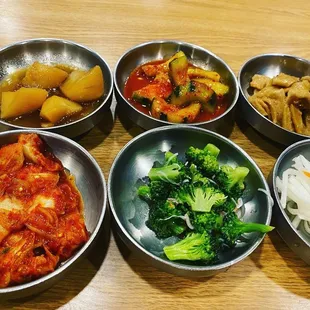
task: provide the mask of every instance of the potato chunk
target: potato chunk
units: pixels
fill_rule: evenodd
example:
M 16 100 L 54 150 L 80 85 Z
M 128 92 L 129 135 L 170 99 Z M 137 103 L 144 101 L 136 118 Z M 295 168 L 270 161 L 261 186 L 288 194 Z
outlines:
M 68 76 L 68 73 L 65 71 L 55 67 L 39 63 L 40 62 L 34 62 L 28 69 L 25 76 L 22 81 L 23 86 L 29 87 L 50 88 L 58 87 Z
M 53 123 L 57 122 L 64 117 L 70 115 L 74 114 L 81 111 L 82 110 L 82 106 L 76 103 L 61 97 L 57 96 L 52 96 L 45 101 L 42 107 L 40 114 L 40 116 L 49 121 Z
M 104 91 L 104 81 L 102 72 L 100 66 L 96 66 L 88 71 L 82 71 L 78 70 L 71 72 L 68 78 L 60 88 L 64 95 L 71 100 L 79 102 L 83 102 L 88 101 L 95 100 L 99 98 L 103 95 Z
M 21 88 L 15 92 L 3 92 L 2 95 L 1 114 L 1 118 L 6 119 L 15 117 L 32 112 L 36 110 L 41 107 L 46 98 L 48 94 L 46 90 L 35 88 Z

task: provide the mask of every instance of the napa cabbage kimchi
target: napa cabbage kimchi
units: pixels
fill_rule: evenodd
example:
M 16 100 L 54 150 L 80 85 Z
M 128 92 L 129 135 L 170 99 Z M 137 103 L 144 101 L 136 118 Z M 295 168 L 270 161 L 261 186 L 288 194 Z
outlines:
M 0 288 L 31 281 L 55 270 L 59 264 L 72 256 L 76 250 L 82 246 L 90 237 L 86 229 L 83 214 L 83 203 L 81 195 L 76 187 L 74 177 L 65 169 L 60 161 L 53 154 L 43 140 L 37 134 L 20 134 L 17 142 L 3 146 L 0 150 Z

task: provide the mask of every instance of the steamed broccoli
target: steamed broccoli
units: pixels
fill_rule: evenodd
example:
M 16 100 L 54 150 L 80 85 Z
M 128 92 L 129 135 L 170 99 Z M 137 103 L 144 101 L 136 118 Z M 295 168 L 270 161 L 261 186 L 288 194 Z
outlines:
M 139 197 L 147 202 L 152 204 L 154 202 L 158 203 L 159 202 L 165 202 L 169 196 L 171 189 L 171 185 L 168 183 L 161 181 L 153 181 L 148 185 L 143 185 L 138 188 L 138 193 Z
M 187 160 L 191 163 L 194 163 L 197 167 L 205 176 L 210 177 L 214 175 L 218 170 L 219 168 L 219 164 L 217 160 L 217 157 L 220 151 L 217 147 L 212 144 L 207 144 L 205 148 L 201 149 L 190 146 L 186 152 L 186 156 Z
M 236 199 L 241 197 L 243 191 L 245 187 L 244 182 L 245 177 L 249 174 L 249 169 L 245 167 L 240 167 L 232 168 L 232 167 L 228 165 L 224 165 L 220 167 L 220 171 L 216 174 L 215 179 L 216 181 L 223 190 L 226 193 Z
M 198 183 L 206 185 L 210 183 L 209 179 L 203 176 L 199 170 L 198 170 L 196 165 L 194 164 L 192 164 L 188 167 L 186 175 L 190 179 L 191 183 Z
M 217 213 L 221 213 L 222 212 L 226 213 L 233 212 L 236 208 L 236 204 L 231 198 L 227 197 L 226 201 L 222 205 L 218 206 L 215 206 L 212 210 Z
M 187 210 L 182 209 L 182 205 L 177 207 L 170 201 L 166 201 L 165 203 L 151 206 L 149 212 L 149 217 L 146 224 L 151 230 L 153 230 L 158 238 L 167 238 L 173 236 L 177 236 L 183 233 L 187 228 L 186 224 L 183 219 L 176 217 L 181 216 L 185 214 Z
M 165 182 L 174 184 L 180 181 L 182 168 L 184 166 L 182 162 L 177 159 L 177 154 L 173 154 L 172 152 L 166 152 L 165 155 L 165 163 L 160 167 L 153 167 L 149 172 L 148 176 L 151 181 L 163 181 Z
M 212 212 L 204 213 L 194 213 L 194 218 L 192 222 L 193 225 L 196 232 L 201 233 L 207 232 L 209 233 L 213 231 L 217 231 L 221 228 L 223 221 L 223 217 L 217 213 L 210 211 Z
M 217 254 L 213 247 L 213 240 L 209 235 L 205 233 L 201 234 L 197 233 L 190 233 L 182 240 L 174 244 L 169 246 L 165 246 L 163 250 L 165 254 L 169 260 L 187 260 L 194 261 L 201 260 L 209 262 L 215 259 Z
M 237 241 L 243 233 L 252 232 L 258 232 L 265 233 L 269 232 L 274 229 L 274 227 L 262 224 L 256 223 L 246 223 L 239 220 L 237 216 L 234 212 L 233 212 L 226 214 L 223 220 L 223 226 L 221 227 L 221 231 L 225 244 L 231 247 L 233 247 Z
M 140 198 L 148 202 L 149 201 L 152 199 L 151 194 L 150 186 L 146 185 L 143 185 L 138 188 L 138 194 Z
M 219 190 L 212 187 L 208 187 L 205 185 L 194 185 L 190 184 L 182 187 L 177 191 L 176 195 L 176 199 L 183 203 L 187 203 L 191 207 L 192 211 L 205 212 L 209 212 L 213 206 L 218 206 L 222 204 L 226 201 L 226 196 Z

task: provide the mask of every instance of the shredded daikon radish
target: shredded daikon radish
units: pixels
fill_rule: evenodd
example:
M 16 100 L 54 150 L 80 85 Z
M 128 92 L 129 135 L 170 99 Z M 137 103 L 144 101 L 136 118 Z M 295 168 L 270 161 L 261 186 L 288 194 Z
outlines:
M 282 207 L 287 210 L 290 214 L 295 216 L 292 222 L 292 224 L 296 229 L 303 220 L 304 222 L 304 227 L 306 231 L 310 234 L 310 161 L 306 159 L 302 154 L 292 159 L 293 163 L 292 166 L 283 172 L 282 179 L 279 177 L 276 178 L 276 185 L 277 189 L 280 194 L 280 202 Z
M 304 227 L 306 231 L 306 232 L 310 234 L 310 223 L 306 221 L 304 221 Z

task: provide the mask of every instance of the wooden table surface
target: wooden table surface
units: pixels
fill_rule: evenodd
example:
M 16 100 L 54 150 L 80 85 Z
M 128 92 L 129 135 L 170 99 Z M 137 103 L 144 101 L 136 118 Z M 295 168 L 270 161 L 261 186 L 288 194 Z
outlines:
M 146 0 L 124 1 L 81 1 L 77 0 L 31 1 L 1 0 L 0 5 L 0 47 L 20 40 L 39 37 L 54 37 L 72 40 L 90 47 L 102 55 L 113 69 L 118 59 L 128 48 L 143 42 L 156 39 L 175 39 L 193 43 L 208 49 L 223 58 L 232 68 L 236 74 L 244 61 L 257 54 L 275 52 L 291 54 L 310 59 L 310 0 L 280 1 L 223 0 L 211 1 L 196 0 L 186 1 L 150 1 Z M 65 279 L 47 291 L 37 296 L 20 300 L 0 302 L 0 309 L 116 309 L 222 309 L 310 309 L 310 268 L 289 249 L 275 231 L 269 234 L 259 248 L 249 257 L 227 271 L 211 278 L 199 279 L 180 278 L 155 269 L 136 257 L 110 232 L 110 223 L 107 218 L 98 243 L 87 259 L 80 262 Z M 112 162 L 119 150 L 133 137 L 143 131 L 129 123 L 126 127 L 116 118 L 115 123 L 107 119 L 79 141 L 98 161 L 107 179 Z M 282 149 L 262 137 L 241 120 L 237 122 L 230 138 L 250 154 L 259 165 L 266 177 Z

